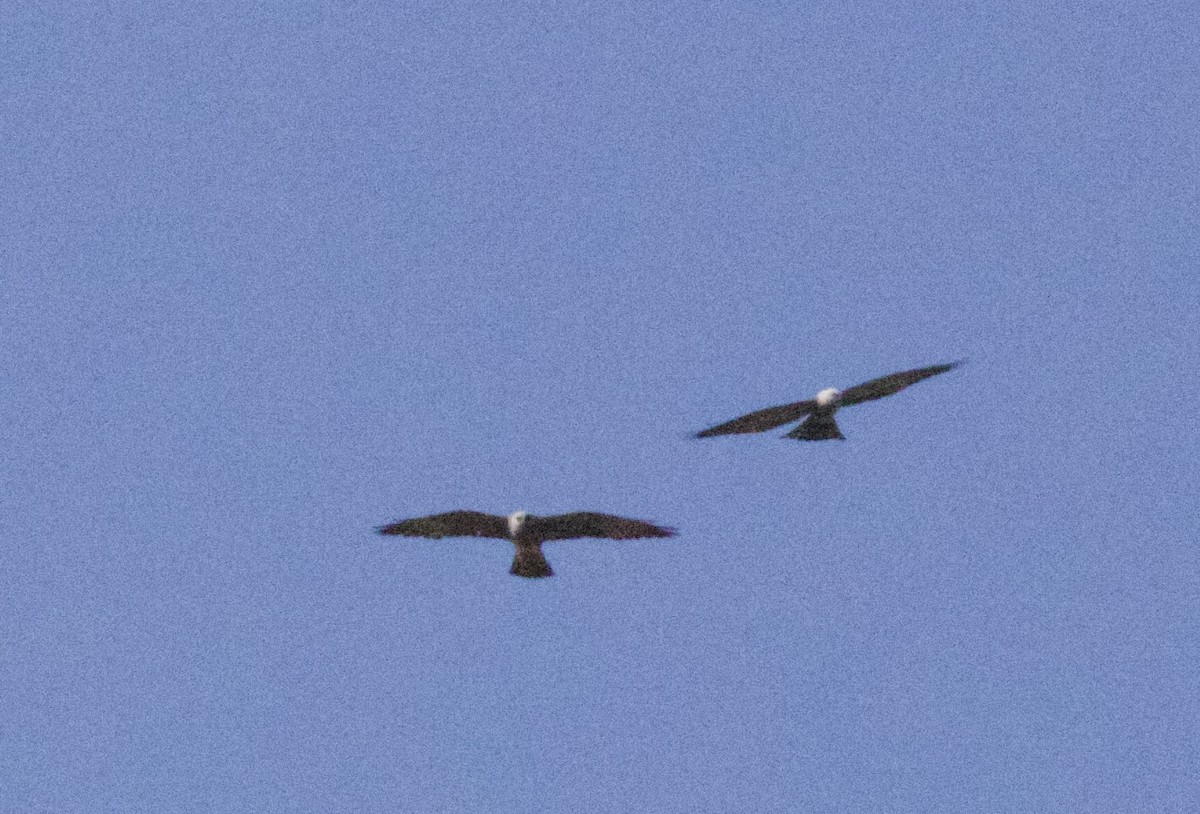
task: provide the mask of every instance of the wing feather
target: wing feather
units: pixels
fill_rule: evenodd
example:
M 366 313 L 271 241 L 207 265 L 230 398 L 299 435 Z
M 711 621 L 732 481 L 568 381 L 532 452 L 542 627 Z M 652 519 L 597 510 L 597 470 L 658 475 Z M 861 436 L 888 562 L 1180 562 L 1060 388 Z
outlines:
M 958 366 L 962 362 L 952 362 L 890 374 L 847 389 L 841 394 L 840 403 L 843 407 L 889 396 L 925 379 L 948 371 Z
M 466 510 L 461 510 L 417 518 L 402 520 L 376 528 L 377 533 L 388 535 L 397 535 L 432 538 L 467 536 L 500 538 L 507 539 L 507 518 L 501 516 Z
M 696 438 L 701 438 L 719 435 L 762 432 L 799 419 L 813 411 L 817 405 L 813 399 L 767 408 L 753 412 L 704 430 L 696 434 Z
M 586 537 L 616 539 L 629 539 L 655 537 L 670 537 L 676 535 L 676 530 L 668 527 L 661 527 L 648 522 L 595 512 L 573 512 L 559 515 L 532 518 L 528 530 L 530 535 L 541 541 L 559 540 Z

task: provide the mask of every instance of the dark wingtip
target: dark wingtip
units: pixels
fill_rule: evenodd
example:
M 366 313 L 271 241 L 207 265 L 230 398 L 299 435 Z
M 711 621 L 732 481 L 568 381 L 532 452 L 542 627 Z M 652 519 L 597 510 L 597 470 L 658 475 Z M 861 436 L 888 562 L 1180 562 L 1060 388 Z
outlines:
M 375 527 L 375 533 L 382 535 L 397 535 L 400 533 L 398 529 L 398 524 L 392 523 L 394 524 L 389 524 Z

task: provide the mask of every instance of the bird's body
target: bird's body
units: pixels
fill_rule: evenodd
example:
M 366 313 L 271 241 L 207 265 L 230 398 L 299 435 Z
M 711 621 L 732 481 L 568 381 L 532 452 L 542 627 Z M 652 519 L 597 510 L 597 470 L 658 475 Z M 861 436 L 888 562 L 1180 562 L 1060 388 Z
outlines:
M 468 536 L 508 539 L 516 549 L 510 572 L 515 575 L 534 578 L 553 576 L 553 571 L 542 553 L 542 542 L 585 537 L 620 539 L 675 536 L 675 529 L 657 526 L 647 522 L 594 512 L 575 512 L 559 515 L 539 517 L 520 510 L 506 517 L 465 510 L 400 521 L 376 528 L 379 534 L 434 538 Z
M 891 395 L 919 381 L 952 369 L 961 363 L 954 362 L 890 374 L 844 390 L 830 387 L 820 391 L 813 399 L 768 408 L 747 414 L 697 433 L 697 437 L 762 432 L 805 417 L 803 422 L 784 437 L 802 440 L 845 439 L 833 416 L 840 408 Z
M 508 515 L 507 522 L 509 537 L 516 549 L 510 571 L 514 575 L 536 578 L 553 576 L 553 572 L 541 549 L 542 540 L 538 539 L 529 526 L 529 512 L 518 511 Z

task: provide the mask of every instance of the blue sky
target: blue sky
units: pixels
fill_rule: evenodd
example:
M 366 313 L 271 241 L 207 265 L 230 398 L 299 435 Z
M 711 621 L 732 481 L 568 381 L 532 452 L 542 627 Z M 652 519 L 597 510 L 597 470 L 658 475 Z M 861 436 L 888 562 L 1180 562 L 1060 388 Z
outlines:
M 848 10 L 790 4 L 211 3 L 25 4 L 7 11 L 0 36 L 0 382 L 0 538 L 0 782 L 12 811 L 712 812 L 727 811 L 1193 811 L 1200 804 L 1196 528 L 1199 252 L 1200 15 L 1190 3 L 860 4 Z M 674 540 L 560 542 L 547 547 L 555 579 L 514 579 L 505 542 L 381 539 L 378 523 L 453 509 L 614 512 L 679 527 Z M 805 445 L 768 434 L 696 441 L 689 433 L 742 413 L 902 369 L 961 358 L 964 367 L 839 417 L 848 441 Z

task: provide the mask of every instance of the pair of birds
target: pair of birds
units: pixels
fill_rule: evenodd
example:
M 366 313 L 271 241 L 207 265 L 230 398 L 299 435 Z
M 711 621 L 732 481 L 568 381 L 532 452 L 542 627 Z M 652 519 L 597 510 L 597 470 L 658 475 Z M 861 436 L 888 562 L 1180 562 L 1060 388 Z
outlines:
M 506 517 L 475 511 L 461 510 L 394 522 L 377 528 L 377 533 L 438 539 L 445 537 L 483 537 L 509 540 L 517 549 L 509 572 L 515 575 L 532 578 L 553 576 L 553 572 L 542 551 L 543 542 L 579 538 L 633 539 L 675 536 L 675 529 L 646 522 L 603 513 L 579 512 L 539 517 L 520 510 Z M 900 372 L 877 378 L 842 391 L 835 388 L 822 389 L 813 399 L 762 409 L 696 433 L 699 438 L 721 435 L 762 432 L 799 419 L 806 419 L 784 437 L 812 441 L 844 438 L 834 418 L 838 409 L 891 395 L 929 377 L 951 370 L 960 363 L 954 362 Z

